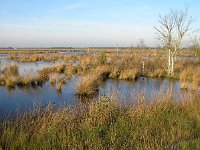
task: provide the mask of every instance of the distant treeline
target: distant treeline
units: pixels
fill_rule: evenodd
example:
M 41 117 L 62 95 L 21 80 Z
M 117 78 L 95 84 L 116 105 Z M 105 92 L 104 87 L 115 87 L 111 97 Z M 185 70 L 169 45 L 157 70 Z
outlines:
M 22 48 L 8 47 L 0 47 L 0 49 L 6 50 L 6 49 L 10 50 L 11 49 L 37 49 L 35 50 L 40 49 L 116 49 L 116 47 L 29 47 L 25 48 L 27 47 Z M 120 49 L 134 49 L 132 50 L 136 49 L 140 49 L 137 47 L 117 47 Z M 144 47 L 146 48 L 141 48 L 144 49 L 157 49 L 154 47 Z

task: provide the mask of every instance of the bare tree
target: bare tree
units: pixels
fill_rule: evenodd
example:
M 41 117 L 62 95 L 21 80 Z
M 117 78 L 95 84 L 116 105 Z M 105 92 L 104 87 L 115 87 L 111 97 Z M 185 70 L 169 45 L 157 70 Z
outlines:
M 189 48 L 193 51 L 194 55 L 198 61 L 199 59 L 200 61 L 200 38 L 194 37 L 191 41 L 191 46 Z
M 160 15 L 158 21 L 159 25 L 154 27 L 154 28 L 156 31 L 157 37 L 158 39 L 161 43 L 165 50 L 166 49 L 168 52 L 168 74 L 169 76 L 173 75 L 174 71 L 174 64 L 175 58 L 179 49 L 183 39 L 187 34 L 190 29 L 190 26 L 192 22 L 192 17 L 188 15 L 188 8 L 186 8 L 182 10 L 175 10 L 177 11 L 172 10 L 167 14 L 163 16 Z
M 146 45 L 144 39 L 140 39 L 137 43 L 137 48 L 141 49 L 146 48 Z

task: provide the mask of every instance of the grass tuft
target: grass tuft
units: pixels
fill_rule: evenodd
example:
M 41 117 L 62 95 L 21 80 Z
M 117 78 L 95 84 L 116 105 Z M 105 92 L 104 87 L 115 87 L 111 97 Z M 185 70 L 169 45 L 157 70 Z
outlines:
M 98 86 L 97 81 L 98 83 L 98 78 L 95 76 L 86 76 L 84 77 L 78 81 L 78 83 L 76 87 L 76 94 L 80 96 L 89 96 L 94 95 L 97 91 L 98 93 Z

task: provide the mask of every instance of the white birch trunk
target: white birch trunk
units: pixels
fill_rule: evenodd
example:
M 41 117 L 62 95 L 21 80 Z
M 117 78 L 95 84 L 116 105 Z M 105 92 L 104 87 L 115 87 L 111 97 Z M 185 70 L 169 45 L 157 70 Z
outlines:
M 144 76 L 144 71 L 145 67 L 144 64 L 144 60 L 143 63 L 143 69 L 142 70 Z
M 168 49 L 168 75 L 172 74 L 171 73 L 171 51 L 172 50 Z
M 174 56 L 172 56 L 171 59 L 171 74 L 173 74 L 174 70 Z

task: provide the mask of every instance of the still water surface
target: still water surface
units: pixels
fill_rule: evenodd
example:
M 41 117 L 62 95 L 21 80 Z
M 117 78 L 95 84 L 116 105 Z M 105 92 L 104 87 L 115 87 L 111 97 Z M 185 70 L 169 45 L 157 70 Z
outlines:
M 63 84 L 61 93 L 57 92 L 54 85 L 51 85 L 47 82 L 41 86 L 30 87 L 17 87 L 14 89 L 8 89 L 5 87 L 0 87 L 0 111 L 14 111 L 17 106 L 19 110 L 23 110 L 27 107 L 33 108 L 33 103 L 39 103 L 42 105 L 47 105 L 48 103 L 52 103 L 56 105 L 73 105 L 80 102 L 75 93 L 75 88 L 78 81 L 77 77 L 74 76 L 65 83 L 67 84 Z M 139 79 L 135 81 L 113 80 L 107 80 L 103 82 L 99 85 L 99 91 L 95 98 L 97 99 L 102 96 L 112 97 L 118 99 L 124 103 L 131 103 L 135 101 L 137 97 L 142 95 L 145 101 L 150 101 L 154 100 L 156 96 L 159 98 L 159 96 L 169 96 L 170 93 L 177 102 L 184 97 L 189 98 L 193 93 L 186 91 L 182 91 L 180 88 L 179 82 L 172 80 L 168 80 L 143 78 L 139 78 Z

